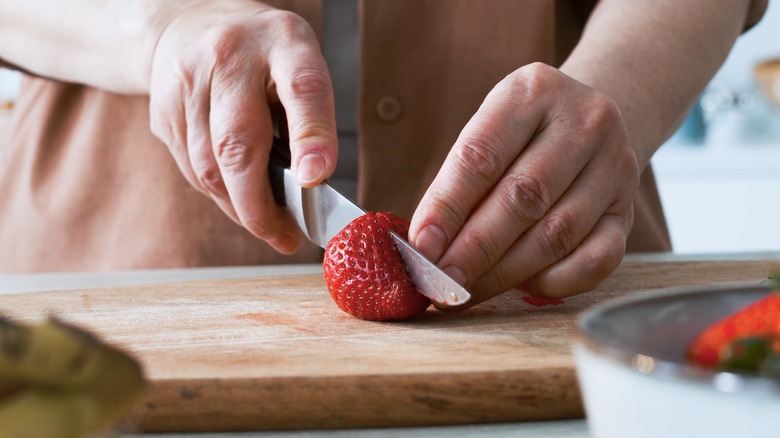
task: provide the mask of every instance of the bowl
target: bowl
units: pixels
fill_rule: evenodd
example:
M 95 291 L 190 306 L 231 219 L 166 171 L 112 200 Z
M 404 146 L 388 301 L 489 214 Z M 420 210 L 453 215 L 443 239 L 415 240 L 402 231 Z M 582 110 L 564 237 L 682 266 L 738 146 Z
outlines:
M 771 292 L 771 287 L 753 283 L 702 288 L 687 288 L 670 290 L 606 302 L 588 309 L 579 316 L 573 350 L 578 378 L 590 429 L 595 438 L 687 437 L 780 437 L 780 382 L 771 378 L 709 370 L 686 363 L 685 356 L 687 347 L 696 335 L 706 327 Z

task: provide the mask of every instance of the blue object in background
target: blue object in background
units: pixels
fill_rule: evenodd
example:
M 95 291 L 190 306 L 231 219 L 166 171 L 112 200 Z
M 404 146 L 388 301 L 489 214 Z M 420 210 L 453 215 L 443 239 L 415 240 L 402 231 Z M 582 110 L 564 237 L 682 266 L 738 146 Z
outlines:
M 668 143 L 688 145 L 704 145 L 707 133 L 707 128 L 705 120 L 704 111 L 701 103 L 701 99 L 698 99 L 686 118 L 683 123 L 668 141 Z

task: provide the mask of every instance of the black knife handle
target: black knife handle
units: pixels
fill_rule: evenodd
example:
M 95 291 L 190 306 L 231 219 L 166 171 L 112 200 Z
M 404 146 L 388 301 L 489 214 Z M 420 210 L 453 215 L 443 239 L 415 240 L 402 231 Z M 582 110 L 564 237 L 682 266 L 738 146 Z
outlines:
M 284 170 L 290 168 L 291 162 L 291 156 L 289 144 L 289 140 L 280 138 L 275 136 L 273 139 L 272 148 L 269 157 L 269 176 L 274 198 L 277 204 L 281 206 L 286 206 L 284 183 Z

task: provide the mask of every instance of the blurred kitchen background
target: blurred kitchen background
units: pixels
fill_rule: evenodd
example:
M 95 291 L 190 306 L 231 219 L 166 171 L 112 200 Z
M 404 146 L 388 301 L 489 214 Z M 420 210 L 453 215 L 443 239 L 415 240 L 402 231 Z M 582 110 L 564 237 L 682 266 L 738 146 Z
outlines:
M 675 251 L 679 253 L 746 252 L 780 251 L 780 2 L 771 1 L 764 19 L 739 39 L 726 62 L 713 79 L 681 128 L 658 152 L 652 160 L 658 181 Z
M 740 38 L 726 62 L 714 78 L 681 128 L 657 153 L 653 162 L 676 253 L 695 254 L 719 252 L 749 252 L 780 251 L 780 2 L 769 2 L 769 8 L 765 17 L 756 27 Z M 18 74 L 0 68 L 0 157 L 2 157 L 2 143 L 18 87 Z

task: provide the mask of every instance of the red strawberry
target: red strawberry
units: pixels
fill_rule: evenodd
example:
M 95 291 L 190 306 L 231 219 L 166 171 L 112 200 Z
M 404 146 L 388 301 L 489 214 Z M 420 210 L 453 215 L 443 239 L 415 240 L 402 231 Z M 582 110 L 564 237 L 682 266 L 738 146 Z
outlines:
M 719 321 L 705 329 L 690 345 L 688 351 L 689 358 L 693 363 L 712 368 L 747 370 L 754 365 L 746 365 L 747 362 L 755 363 L 754 370 L 761 368 L 761 363 L 768 354 L 760 353 L 769 351 L 764 345 L 771 345 L 773 339 L 780 337 L 780 292 L 774 292 L 751 304 L 745 308 Z
M 333 237 L 326 247 L 323 268 L 326 285 L 331 296 L 339 307 L 347 313 L 365 320 L 394 321 L 411 318 L 424 312 L 430 304 L 430 300 L 418 292 L 406 271 L 404 263 L 388 231 L 390 228 L 404 238 L 408 238 L 409 221 L 393 214 L 392 213 L 368 213 L 356 219 L 344 228 L 340 233 Z
M 537 307 L 541 307 L 549 305 L 558 305 L 566 303 L 561 299 L 545 297 L 531 296 L 525 296 L 521 299 L 529 304 Z
M 546 297 L 535 291 L 534 282 L 533 277 L 532 277 L 519 284 L 514 288 L 524 291 L 529 295 L 522 296 L 522 300 L 531 305 L 538 307 L 553 305 L 565 304 L 562 299 Z

